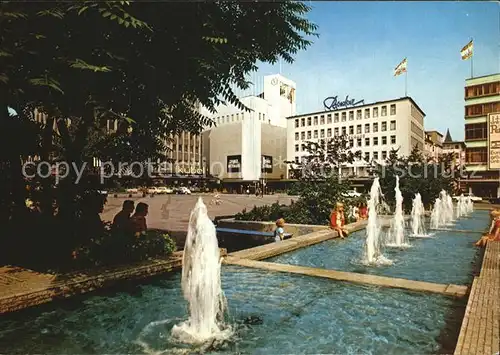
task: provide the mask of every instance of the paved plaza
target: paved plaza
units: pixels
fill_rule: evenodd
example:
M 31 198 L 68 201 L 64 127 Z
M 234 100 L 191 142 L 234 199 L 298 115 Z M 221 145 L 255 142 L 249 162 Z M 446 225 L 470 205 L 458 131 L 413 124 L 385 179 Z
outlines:
M 245 209 L 249 210 L 256 206 L 269 205 L 276 202 L 283 204 L 290 204 L 294 197 L 283 195 L 267 195 L 262 197 L 258 197 L 251 195 L 221 194 L 220 199 L 221 203 L 218 205 L 210 202 L 214 200 L 213 194 L 194 194 L 192 195 L 157 195 L 153 197 L 135 198 L 135 202 L 146 202 L 149 206 L 149 214 L 147 218 L 148 228 L 157 229 L 162 229 L 172 231 L 187 231 L 187 227 L 189 219 L 190 213 L 196 202 L 198 197 L 202 197 L 204 202 L 207 206 L 209 216 L 213 219 L 218 216 L 222 216 L 233 215 Z M 121 205 L 128 196 L 124 195 L 121 197 L 108 197 L 108 202 L 101 216 L 103 220 L 111 221 L 116 213 L 121 209 Z

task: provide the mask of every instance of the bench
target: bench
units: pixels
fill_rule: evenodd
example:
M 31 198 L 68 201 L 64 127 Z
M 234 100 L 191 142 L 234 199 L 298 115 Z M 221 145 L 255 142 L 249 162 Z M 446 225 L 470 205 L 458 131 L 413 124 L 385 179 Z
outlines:
M 251 236 L 266 237 L 274 238 L 274 232 L 255 231 L 249 230 L 238 229 L 224 228 L 216 228 L 216 232 L 218 233 L 222 233 Z M 290 233 L 284 233 L 284 239 L 288 239 L 294 236 Z

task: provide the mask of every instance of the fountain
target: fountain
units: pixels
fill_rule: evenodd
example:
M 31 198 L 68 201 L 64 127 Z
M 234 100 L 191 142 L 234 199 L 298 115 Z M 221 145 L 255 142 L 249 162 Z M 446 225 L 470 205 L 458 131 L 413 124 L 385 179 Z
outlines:
M 387 239 L 387 246 L 396 247 L 409 247 L 410 245 L 404 235 L 405 223 L 403 209 L 403 199 L 402 194 L 399 187 L 399 176 L 396 176 L 395 196 L 396 204 L 394 217 L 393 217 Z
M 378 176 L 373 182 L 370 191 L 370 198 L 368 202 L 368 223 L 366 229 L 366 238 L 364 248 L 364 252 L 363 263 L 369 265 L 375 264 L 378 265 L 388 265 L 392 264 L 392 261 L 386 258 L 381 254 L 379 237 L 380 237 L 381 228 L 379 218 L 377 214 L 377 209 L 380 204 L 381 191 Z
M 435 229 L 439 228 L 442 224 L 443 220 L 442 216 L 443 216 L 442 206 L 442 202 L 440 198 L 438 196 L 435 201 L 433 209 L 431 215 L 431 229 Z
M 474 209 L 473 207 L 473 203 L 471 197 L 469 196 L 471 195 L 467 196 L 467 199 L 466 204 L 468 213 L 472 213 Z
M 411 221 L 412 237 L 428 237 L 425 230 L 424 221 L 424 214 L 425 210 L 420 193 L 417 193 L 413 201 L 411 215 Z
M 453 202 L 451 196 L 449 196 L 445 190 L 440 191 L 441 209 L 440 223 L 439 226 L 451 225 L 454 219 L 454 213 Z
M 189 305 L 189 319 L 173 327 L 172 332 L 173 337 L 185 343 L 204 343 L 208 341 L 223 340 L 228 338 L 232 333 L 232 329 L 223 323 L 223 319 L 226 303 L 225 297 L 221 287 L 221 259 L 217 240 L 215 227 L 208 216 L 206 207 L 200 197 L 190 215 L 187 235 L 184 249 L 182 269 L 182 279 L 181 283 L 183 294 Z
M 463 194 L 461 194 L 457 202 L 456 210 L 456 214 L 457 218 L 463 217 L 469 213 L 467 204 L 466 199 Z

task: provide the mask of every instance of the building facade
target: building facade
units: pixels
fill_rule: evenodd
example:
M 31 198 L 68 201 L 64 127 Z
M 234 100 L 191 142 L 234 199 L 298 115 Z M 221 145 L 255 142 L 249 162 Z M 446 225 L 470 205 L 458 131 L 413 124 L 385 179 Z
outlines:
M 209 174 L 222 180 L 223 184 L 237 190 L 258 184 L 269 185 L 286 177 L 286 117 L 295 114 L 296 110 L 295 92 L 296 86 L 294 82 L 280 75 L 269 75 L 264 78 L 264 90 L 260 95 L 241 97 L 240 101 L 251 111 L 244 111 L 233 105 L 221 105 L 216 108 L 217 113 L 213 116 L 216 126 L 205 130 L 202 135 L 203 154 Z
M 439 132 L 434 130 L 432 131 L 425 131 L 424 154 L 430 159 L 436 162 L 438 161 L 439 157 L 442 153 L 443 149 L 443 135 Z
M 476 195 L 484 197 L 492 197 L 496 198 L 500 197 L 500 173 L 498 167 L 491 168 L 492 164 L 491 147 L 489 143 L 490 134 L 489 129 L 488 118 L 500 112 L 500 73 L 474 78 L 467 79 L 465 83 L 465 112 L 464 116 L 465 120 L 466 167 L 468 175 L 467 179 L 465 179 L 468 190 Z
M 419 150 L 424 150 L 424 120 L 425 114 L 411 97 L 397 99 L 328 111 L 323 111 L 288 117 L 287 134 L 287 159 L 299 163 L 307 153 L 304 149 L 306 141 L 317 141 L 343 135 L 347 136 L 353 151 L 361 151 L 362 156 L 359 160 L 342 168 L 342 175 L 351 177 L 370 178 L 371 161 L 383 163 L 392 149 L 397 149 L 400 156 L 408 156 L 416 145 Z

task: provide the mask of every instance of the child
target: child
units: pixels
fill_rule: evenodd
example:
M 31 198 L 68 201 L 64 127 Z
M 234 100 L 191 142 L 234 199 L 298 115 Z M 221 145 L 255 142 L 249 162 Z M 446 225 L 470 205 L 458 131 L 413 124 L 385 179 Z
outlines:
M 276 225 L 277 227 L 274 232 L 275 241 L 277 242 L 283 240 L 284 238 L 284 226 L 285 222 L 283 218 L 281 218 L 276 221 Z
M 344 205 L 341 203 L 337 203 L 336 206 L 335 210 L 333 210 L 330 216 L 330 228 L 336 231 L 341 239 L 344 239 L 348 234 L 347 230 L 344 228 L 345 222 L 344 209 Z

